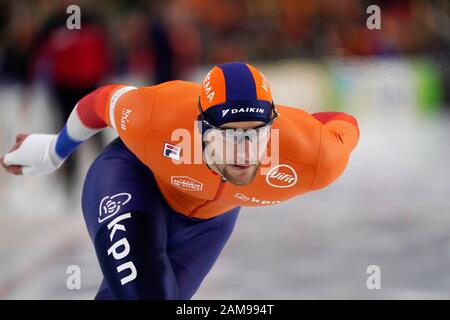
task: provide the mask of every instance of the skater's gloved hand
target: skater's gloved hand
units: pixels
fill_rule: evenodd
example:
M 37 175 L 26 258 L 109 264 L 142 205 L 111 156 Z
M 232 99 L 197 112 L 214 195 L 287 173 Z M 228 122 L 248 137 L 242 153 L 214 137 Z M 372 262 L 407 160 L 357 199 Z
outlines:
M 12 149 L 0 159 L 0 164 L 10 173 L 17 175 L 43 175 L 51 173 L 60 167 L 65 160 L 56 156 L 55 147 L 57 135 L 43 134 L 20 134 L 16 136 L 16 142 Z

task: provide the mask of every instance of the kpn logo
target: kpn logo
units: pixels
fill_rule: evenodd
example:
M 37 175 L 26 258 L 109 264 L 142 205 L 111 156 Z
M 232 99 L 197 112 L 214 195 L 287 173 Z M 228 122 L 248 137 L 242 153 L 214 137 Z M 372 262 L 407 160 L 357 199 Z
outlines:
M 236 193 L 234 196 L 235 198 L 240 200 L 243 201 L 249 202 L 253 204 L 253 203 L 257 205 L 272 205 L 281 203 L 281 201 L 279 200 L 262 200 L 255 197 L 250 197 L 245 195 L 241 193 Z

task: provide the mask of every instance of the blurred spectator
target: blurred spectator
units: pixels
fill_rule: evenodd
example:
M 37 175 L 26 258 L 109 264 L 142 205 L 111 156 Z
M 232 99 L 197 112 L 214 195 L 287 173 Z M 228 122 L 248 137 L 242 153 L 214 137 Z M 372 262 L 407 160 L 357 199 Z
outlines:
M 60 114 L 58 127 L 62 128 L 77 102 L 83 97 L 96 89 L 110 70 L 110 52 L 108 48 L 108 40 L 106 32 L 101 22 L 86 10 L 82 10 L 81 21 L 81 29 L 69 30 L 66 25 L 66 21 L 69 16 L 66 12 L 66 7 L 61 7 L 51 14 L 35 38 L 35 51 L 31 53 L 34 57 L 32 63 L 34 78 L 46 78 L 52 89 L 57 103 L 56 110 Z M 75 158 L 71 157 L 65 162 L 63 171 L 66 176 L 68 191 L 70 191 L 74 183 L 76 168 Z M 95 141 L 100 148 L 101 141 L 98 136 Z
M 4 2 L 1 4 L 2 18 L 2 34 L 0 39 L 4 41 L 0 46 L 3 52 L 0 69 L 3 80 L 7 80 L 24 85 L 29 82 L 30 78 L 29 62 L 33 44 L 33 40 L 38 22 L 33 14 L 32 9 L 28 7 L 23 8 L 23 11 L 13 7 L 11 3 Z
M 119 23 L 116 27 L 117 31 L 118 57 L 118 68 L 117 72 L 121 74 L 132 74 L 148 81 L 150 81 L 150 73 L 153 72 L 154 57 L 151 48 L 149 40 L 149 29 L 148 18 L 142 10 L 133 9 L 125 12 L 122 16 Z
M 162 15 L 164 22 L 160 24 L 165 26 L 168 43 L 167 44 L 171 49 L 173 64 L 173 68 L 174 78 L 183 79 L 188 78 L 190 73 L 201 63 L 201 56 L 203 45 L 198 28 L 195 21 L 191 8 L 187 5 L 185 1 L 175 0 L 168 3 Z M 158 43 L 154 40 L 154 49 L 156 52 L 161 51 Z
M 93 2 L 88 4 L 106 23 L 116 50 L 111 53 L 118 57 L 117 72 L 142 74 L 158 83 L 188 74 L 190 69 L 200 64 L 212 64 L 227 60 L 258 60 L 303 57 L 318 57 L 332 55 L 379 55 L 420 54 L 438 51 L 448 47 L 450 39 L 449 32 L 449 2 L 445 0 L 422 1 L 418 0 L 344 0 L 337 1 L 325 0 L 263 0 L 259 1 L 245 0 L 198 0 L 142 1 L 113 0 L 106 2 Z M 13 25 L 0 38 L 0 55 L 9 56 L 7 69 L 24 68 L 19 66 L 26 58 L 23 54 L 28 43 L 27 37 L 36 29 L 36 25 L 43 25 L 43 18 L 60 2 L 23 0 L 2 2 L 5 11 L 10 6 L 20 7 L 23 12 L 15 15 L 9 25 Z M 381 30 L 370 30 L 366 28 L 367 6 L 377 4 L 381 9 Z M 8 15 L 3 12 L 0 16 L 0 24 L 8 25 Z M 85 4 L 81 4 L 83 16 L 87 18 Z M 17 47 L 18 55 L 11 57 Z
M 174 51 L 173 44 L 170 37 L 168 25 L 160 14 L 143 6 L 144 7 L 130 9 L 124 14 L 116 28 L 118 31 L 117 46 L 118 50 L 118 69 L 115 71 L 120 74 L 130 74 L 140 79 L 149 84 L 155 84 L 177 79 L 177 71 L 174 63 Z
M 159 83 L 174 79 L 188 79 L 191 71 L 200 65 L 221 63 L 232 60 L 248 61 L 293 58 L 318 58 L 330 56 L 364 56 L 427 55 L 433 57 L 440 66 L 445 87 L 450 88 L 450 68 L 448 62 L 450 37 L 449 0 L 342 0 L 338 1 L 328 0 L 195 0 L 141 1 L 118 0 L 90 2 L 48 0 L 44 1 L 11 0 L 0 2 L 0 68 L 2 78 L 13 79 L 21 83 L 27 83 L 32 75 L 48 80 L 55 92 L 63 118 L 67 117 L 74 104 L 83 95 L 99 85 L 106 75 L 135 76 L 149 84 Z M 65 27 L 67 5 L 78 2 L 82 12 L 82 29 L 69 31 Z M 377 4 L 381 9 L 381 30 L 370 30 L 366 28 L 367 6 Z M 449 102 L 449 90 L 444 91 Z

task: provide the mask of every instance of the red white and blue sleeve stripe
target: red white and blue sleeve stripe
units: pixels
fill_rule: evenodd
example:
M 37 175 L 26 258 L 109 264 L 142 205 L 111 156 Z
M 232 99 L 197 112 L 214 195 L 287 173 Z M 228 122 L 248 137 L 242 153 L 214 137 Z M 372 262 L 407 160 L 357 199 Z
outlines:
M 69 117 L 63 129 L 59 132 L 55 146 L 55 152 L 58 158 L 62 160 L 67 158 L 81 143 L 108 126 L 116 128 L 114 116 L 115 106 L 120 96 L 129 91 L 136 89 L 136 87 L 120 85 L 109 85 L 97 89 L 80 100 L 75 107 Z

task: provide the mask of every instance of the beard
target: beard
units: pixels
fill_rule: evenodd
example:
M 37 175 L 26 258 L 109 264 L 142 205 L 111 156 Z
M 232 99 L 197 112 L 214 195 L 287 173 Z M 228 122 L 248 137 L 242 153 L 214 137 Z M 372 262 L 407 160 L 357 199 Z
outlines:
M 244 169 L 235 168 L 233 165 L 216 165 L 216 167 L 221 174 L 231 183 L 235 185 L 241 186 L 250 184 L 254 179 L 261 163 L 251 165 Z

